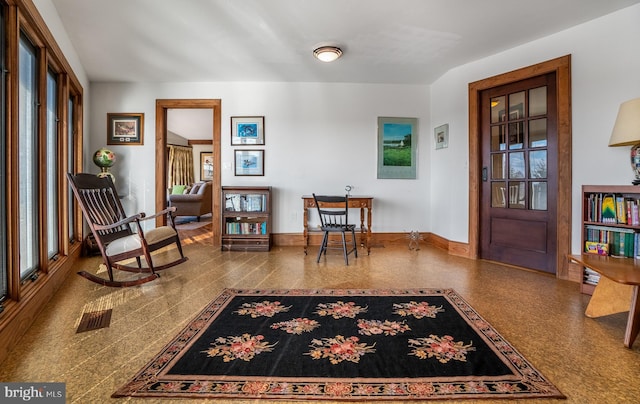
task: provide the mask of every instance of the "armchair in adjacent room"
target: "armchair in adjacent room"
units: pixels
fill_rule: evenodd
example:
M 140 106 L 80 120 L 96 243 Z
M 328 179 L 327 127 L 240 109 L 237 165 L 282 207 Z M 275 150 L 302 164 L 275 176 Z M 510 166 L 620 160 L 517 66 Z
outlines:
M 201 216 L 212 212 L 212 182 L 198 182 L 193 184 L 188 193 L 170 194 L 169 197 L 169 205 L 176 208 L 175 216 L 195 216 L 199 222 Z

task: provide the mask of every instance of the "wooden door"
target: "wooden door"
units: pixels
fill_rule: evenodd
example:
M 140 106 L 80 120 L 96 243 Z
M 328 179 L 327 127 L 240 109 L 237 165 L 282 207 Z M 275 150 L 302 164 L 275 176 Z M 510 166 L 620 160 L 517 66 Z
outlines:
M 556 204 L 558 177 L 558 153 L 556 83 L 555 72 L 528 79 L 483 90 L 480 97 L 481 133 L 481 158 L 480 257 L 505 263 L 552 273 L 556 273 L 556 255 L 557 217 Z

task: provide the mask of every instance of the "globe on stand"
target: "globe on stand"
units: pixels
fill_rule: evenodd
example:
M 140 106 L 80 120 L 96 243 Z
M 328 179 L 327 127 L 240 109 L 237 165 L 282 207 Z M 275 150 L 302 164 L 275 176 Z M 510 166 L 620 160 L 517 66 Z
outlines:
M 115 183 L 115 176 L 108 170 L 115 163 L 116 159 L 116 155 L 110 150 L 106 148 L 101 148 L 95 152 L 93 156 L 93 160 L 94 164 L 100 168 L 101 172 L 97 176 L 101 178 L 108 177 Z

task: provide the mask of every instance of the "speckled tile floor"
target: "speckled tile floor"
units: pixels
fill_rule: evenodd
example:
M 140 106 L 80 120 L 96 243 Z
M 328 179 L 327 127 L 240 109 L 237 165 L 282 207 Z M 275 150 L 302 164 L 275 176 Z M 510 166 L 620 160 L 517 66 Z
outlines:
M 426 246 L 416 252 L 401 246 L 374 248 L 369 256 L 363 253 L 346 268 L 340 255 L 330 255 L 318 265 L 315 261 L 315 247 L 306 257 L 300 247 L 276 247 L 268 253 L 223 252 L 189 238 L 184 246 L 189 262 L 164 271 L 159 279 L 141 286 L 121 289 L 101 287 L 75 275 L 71 276 L 38 317 L 21 342 L 0 367 L 0 381 L 65 382 L 68 403 L 140 403 L 175 402 L 180 400 L 135 399 L 131 398 L 111 399 L 110 395 L 130 378 L 145 364 L 196 314 L 225 288 L 453 288 L 487 320 L 539 370 L 567 396 L 567 400 L 521 400 L 530 402 L 603 403 L 636 403 L 640 398 L 640 340 L 630 350 L 623 346 L 626 312 L 594 320 L 583 315 L 590 297 L 580 294 L 577 283 L 558 280 L 551 276 L 453 256 Z M 81 333 L 75 332 L 83 312 L 113 309 L 110 327 Z M 99 266 L 100 258 L 83 258 L 77 269 L 93 270 Z M 169 259 L 176 251 L 168 251 L 162 258 Z M 240 404 L 248 401 L 233 400 L 233 404 Z

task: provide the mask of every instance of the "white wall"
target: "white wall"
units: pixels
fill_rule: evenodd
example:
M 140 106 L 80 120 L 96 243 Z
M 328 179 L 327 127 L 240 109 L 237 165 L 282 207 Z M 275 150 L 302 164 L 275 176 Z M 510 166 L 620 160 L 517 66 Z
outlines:
M 620 102 L 640 96 L 640 5 L 636 5 L 573 28 L 484 59 L 451 70 L 431 85 L 431 120 L 435 126 L 448 122 L 450 126 L 450 149 L 432 153 L 431 165 L 432 177 L 431 231 L 451 240 L 468 242 L 468 171 L 466 167 L 468 159 L 468 83 L 568 54 L 572 54 L 572 134 L 573 140 L 572 163 L 572 252 L 579 254 L 581 234 L 581 185 L 586 184 L 630 184 L 632 178 L 628 147 L 608 148 L 608 142 Z M 447 181 L 449 174 L 457 181 Z
M 128 202 L 133 210 L 154 211 L 154 148 L 155 98 L 222 98 L 222 185 L 249 184 L 273 185 L 276 189 L 274 201 L 274 231 L 278 233 L 302 232 L 300 195 L 315 192 L 342 192 L 346 184 L 355 185 L 354 194 L 368 194 L 375 197 L 373 230 L 377 232 L 414 230 L 429 231 L 454 241 L 468 242 L 468 83 L 568 54 L 572 55 L 573 182 L 572 251 L 580 252 L 580 189 L 583 184 L 629 184 L 631 179 L 627 147 L 608 148 L 607 144 L 619 103 L 640 96 L 640 4 L 630 7 L 570 29 L 487 58 L 452 69 L 429 87 L 417 86 L 299 83 L 152 83 L 118 84 L 92 83 L 89 89 L 85 75 L 50 0 L 34 0 L 37 6 L 82 83 L 90 104 L 85 104 L 85 134 L 88 154 L 105 144 L 106 112 L 145 112 L 145 146 L 113 147 L 119 159 L 114 169 L 122 190 L 132 190 Z M 376 180 L 376 120 L 378 116 L 419 117 L 418 180 Z M 266 176 L 254 178 L 232 176 L 233 149 L 229 144 L 229 118 L 233 115 L 265 115 Z M 433 127 L 449 123 L 449 148 L 434 151 Z M 97 172 L 90 159 L 85 152 L 86 170 Z
M 222 100 L 222 185 L 273 185 L 274 233 L 302 233 L 302 195 L 316 193 L 343 193 L 346 185 L 353 185 L 353 195 L 370 195 L 374 197 L 373 232 L 429 231 L 430 181 L 429 167 L 430 149 L 430 134 L 428 86 L 352 84 L 288 83 L 91 83 L 90 136 L 89 148 L 94 151 L 106 143 L 106 117 L 108 112 L 145 112 L 144 146 L 112 146 L 118 160 L 111 171 L 116 175 L 118 189 L 129 196 L 125 201 L 127 210 L 155 211 L 155 99 L 183 99 L 218 98 Z M 418 167 L 416 180 L 377 180 L 377 120 L 379 116 L 419 118 Z M 265 149 L 265 177 L 235 177 L 233 170 L 233 150 L 253 147 L 230 147 L 230 116 L 250 116 L 265 115 L 265 145 L 252 148 Z M 93 173 L 99 171 L 89 160 L 86 169 Z

